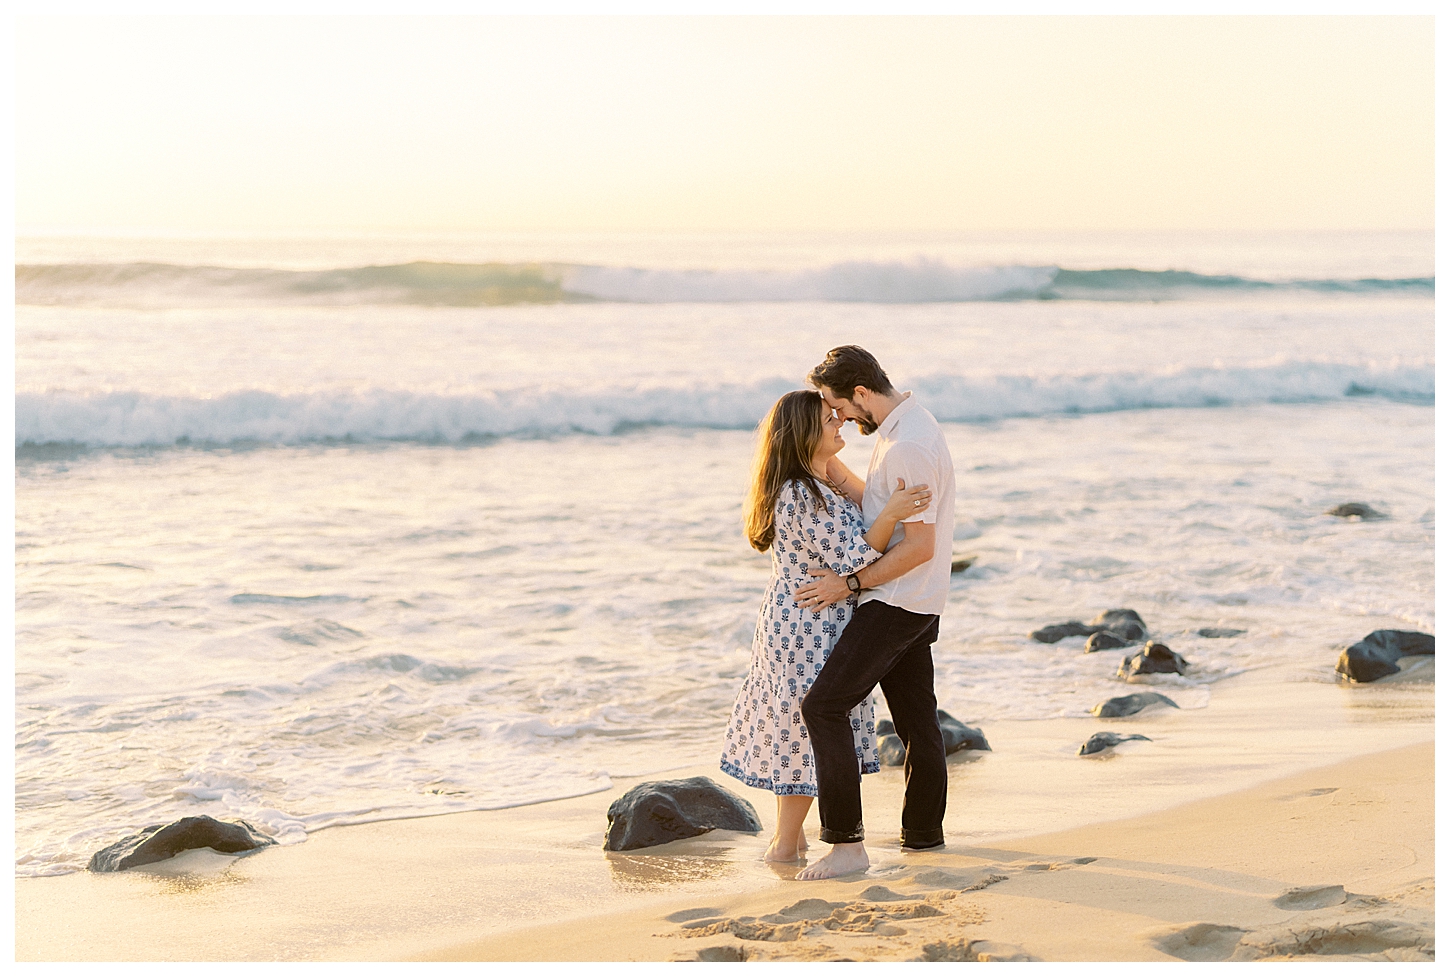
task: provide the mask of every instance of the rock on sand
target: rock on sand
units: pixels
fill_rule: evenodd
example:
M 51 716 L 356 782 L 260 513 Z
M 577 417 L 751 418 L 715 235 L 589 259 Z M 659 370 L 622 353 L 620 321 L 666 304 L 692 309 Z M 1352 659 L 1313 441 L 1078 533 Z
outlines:
M 87 866 L 90 872 L 113 872 L 162 861 L 188 850 L 209 849 L 226 854 L 242 854 L 276 844 L 275 840 L 259 831 L 245 821 L 231 822 L 221 821 L 209 816 L 186 817 L 167 825 L 152 825 L 95 853 Z
M 1132 715 L 1154 706 L 1165 706 L 1177 709 L 1178 705 L 1171 699 L 1164 695 L 1153 692 L 1145 692 L 1112 698 L 1096 705 L 1090 714 L 1100 718 L 1116 718 Z
M 1434 636 L 1416 631 L 1377 630 L 1341 651 L 1335 671 L 1350 682 L 1359 683 L 1371 682 L 1398 673 L 1401 668 L 1399 661 L 1407 656 L 1434 656 Z
M 1135 740 L 1146 741 L 1151 741 L 1149 737 L 1139 734 L 1122 735 L 1111 732 L 1100 732 L 1094 734 L 1085 741 L 1080 748 L 1077 755 L 1086 756 L 1104 752 L 1124 742 Z
M 968 726 L 938 708 L 937 714 L 947 756 L 962 750 L 973 750 L 988 751 L 992 750 L 980 728 Z M 904 744 L 894 731 L 894 725 L 890 719 L 879 721 L 876 725 L 878 740 L 878 752 L 883 766 L 904 766 L 905 754 Z
M 623 851 L 659 845 L 667 842 L 696 836 L 717 828 L 754 833 L 763 830 L 758 816 L 750 803 L 706 776 L 681 780 L 648 782 L 635 787 L 610 804 L 604 848 L 609 851 Z

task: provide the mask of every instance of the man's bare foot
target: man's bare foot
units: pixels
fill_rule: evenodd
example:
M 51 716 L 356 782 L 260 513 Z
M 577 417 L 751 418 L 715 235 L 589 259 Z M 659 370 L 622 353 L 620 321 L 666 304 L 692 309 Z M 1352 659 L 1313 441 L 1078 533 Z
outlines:
M 763 860 L 767 862 L 781 862 L 798 861 L 801 857 L 795 845 L 789 842 L 783 843 L 776 838 L 772 838 L 763 856 Z
M 797 874 L 796 880 L 819 880 L 837 877 L 865 870 L 869 867 L 869 859 L 863 843 L 834 844 L 829 852 Z

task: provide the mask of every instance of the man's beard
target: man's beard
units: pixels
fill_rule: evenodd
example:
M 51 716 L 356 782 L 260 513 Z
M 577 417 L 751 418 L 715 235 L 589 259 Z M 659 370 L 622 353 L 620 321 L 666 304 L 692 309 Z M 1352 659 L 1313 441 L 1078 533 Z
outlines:
M 876 432 L 878 428 L 878 424 L 871 420 L 866 418 L 855 418 L 855 422 L 861 435 L 868 436 Z

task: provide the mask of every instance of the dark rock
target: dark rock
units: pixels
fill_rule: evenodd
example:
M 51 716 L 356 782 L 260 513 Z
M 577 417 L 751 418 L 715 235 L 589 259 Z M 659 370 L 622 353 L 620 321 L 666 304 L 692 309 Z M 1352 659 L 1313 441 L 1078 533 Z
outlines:
M 1104 612 L 1087 625 L 1097 631 L 1110 631 L 1131 642 L 1147 639 L 1146 624 L 1137 612 L 1130 609 L 1113 609 Z
M 1434 636 L 1420 632 L 1392 630 L 1376 630 L 1350 646 L 1341 653 L 1336 668 L 1337 673 L 1352 682 L 1361 683 L 1374 681 L 1399 671 L 1398 660 L 1404 656 L 1434 655 Z
M 1075 620 L 1058 624 L 1050 625 L 1030 633 L 1029 638 L 1042 643 L 1055 643 L 1066 637 L 1090 635 L 1096 633 L 1081 622 Z
M 1132 643 L 1127 639 L 1111 631 L 1104 630 L 1090 635 L 1085 644 L 1084 652 L 1089 653 L 1126 647 Z
M 1117 672 L 1118 678 L 1129 679 L 1145 674 L 1166 673 L 1183 674 L 1189 663 L 1167 646 L 1156 642 L 1148 642 L 1142 651 L 1124 658 Z
M 1196 633 L 1202 637 L 1215 639 L 1236 637 L 1245 634 L 1246 630 L 1229 628 L 1206 627 L 1198 629 Z
M 980 728 L 967 726 L 943 710 L 937 709 L 937 716 L 943 737 L 946 756 L 962 750 L 992 751 Z M 905 748 L 900 738 L 895 734 L 893 722 L 888 719 L 878 721 L 876 725 L 878 740 L 878 752 L 883 766 L 903 766 L 905 759 Z
M 951 564 L 951 573 L 956 573 L 964 571 L 973 565 L 978 557 L 975 555 L 969 555 L 958 558 L 954 558 Z
M 1086 756 L 1102 752 L 1125 742 L 1134 740 L 1151 741 L 1149 737 L 1139 734 L 1122 735 L 1111 732 L 1100 732 L 1094 734 L 1085 741 L 1080 748 L 1077 755 Z
M 1384 519 L 1389 517 L 1385 514 L 1380 512 L 1363 503 L 1352 502 L 1339 505 L 1325 512 L 1325 514 L 1342 518 L 1358 517 L 1367 520 Z
M 1101 703 L 1093 708 L 1092 715 L 1102 718 L 1115 718 L 1133 715 L 1153 705 L 1164 705 L 1174 708 L 1179 708 L 1174 700 L 1153 691 L 1112 698 Z
M 888 767 L 903 766 L 905 761 L 905 747 L 900 738 L 893 732 L 878 735 L 878 754 L 882 765 Z
M 690 779 L 652 782 L 637 785 L 612 803 L 607 811 L 608 823 L 604 847 L 608 851 L 623 851 L 649 847 L 700 835 L 716 828 L 754 833 L 763 830 L 753 805 L 704 775 Z
M 991 750 L 980 728 L 967 726 L 944 711 L 937 709 L 938 720 L 943 736 L 946 754 L 950 755 L 961 750 L 972 750 L 987 751 Z
M 165 860 L 187 850 L 210 848 L 223 854 L 243 854 L 276 844 L 274 839 L 262 833 L 245 821 L 232 822 L 220 821 L 209 816 L 185 817 L 168 825 L 152 825 L 95 853 L 88 864 L 88 870 L 94 872 L 114 872 Z
M 1111 632 L 1123 640 L 1124 644 L 1119 647 L 1144 639 L 1147 635 L 1146 625 L 1137 613 L 1130 609 L 1113 609 L 1104 612 L 1087 624 L 1075 620 L 1048 626 L 1030 633 L 1029 638 L 1044 643 L 1055 643 L 1063 638 L 1073 636 L 1089 636 L 1104 632 Z

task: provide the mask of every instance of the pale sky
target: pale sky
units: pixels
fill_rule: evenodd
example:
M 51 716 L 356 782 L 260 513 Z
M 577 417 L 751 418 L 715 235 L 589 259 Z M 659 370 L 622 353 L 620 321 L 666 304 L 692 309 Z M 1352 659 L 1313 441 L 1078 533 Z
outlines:
M 1428 17 L 1020 17 L 194 17 L 82 17 L 20 17 L 16 22 L 16 218 L 19 229 L 334 230 L 961 230 L 1429 228 L 1433 226 L 1433 20 Z

